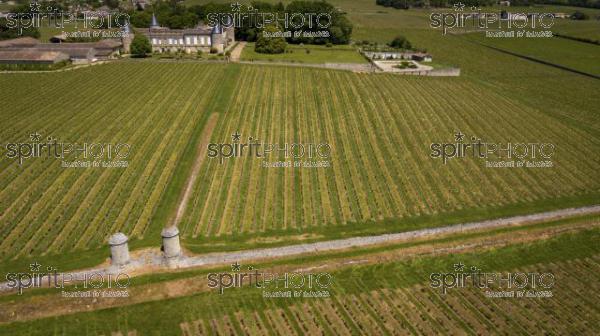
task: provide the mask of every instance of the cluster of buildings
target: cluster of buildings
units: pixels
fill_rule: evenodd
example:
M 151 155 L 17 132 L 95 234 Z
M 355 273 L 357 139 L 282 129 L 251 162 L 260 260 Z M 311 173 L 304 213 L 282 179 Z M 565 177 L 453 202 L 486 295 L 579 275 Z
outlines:
M 74 64 L 83 64 L 105 59 L 115 58 L 120 54 L 124 47 L 124 42 L 120 39 L 104 39 L 97 42 L 81 43 L 44 43 L 36 39 L 29 37 L 23 37 L 15 39 L 0 41 L 0 63 L 7 64 L 53 64 L 68 60 Z
M 94 42 L 65 42 L 65 38 L 60 35 L 52 37 L 49 42 L 43 42 L 30 37 L 24 37 L 8 40 L 0 41 L 0 64 L 54 64 L 66 61 L 76 64 L 83 64 L 103 60 L 113 59 L 124 53 L 128 53 L 134 34 L 128 26 L 122 29 L 121 38 L 107 38 Z M 206 52 L 221 53 L 231 46 L 235 40 L 233 27 L 229 28 L 223 28 L 218 25 L 212 27 L 200 24 L 194 28 L 186 29 L 172 29 L 160 26 L 155 16 L 153 14 L 151 26 L 147 28 L 136 29 L 135 34 L 142 34 L 146 36 L 152 45 L 152 51 L 160 53 L 167 52 L 176 52 L 195 53 L 199 51 Z
M 153 52 L 177 52 L 194 53 L 199 51 L 206 52 L 214 51 L 218 53 L 222 53 L 235 42 L 234 27 L 224 28 L 217 24 L 213 27 L 208 26 L 201 23 L 194 28 L 186 29 L 172 29 L 160 26 L 155 16 L 153 15 L 150 27 L 145 29 L 138 29 L 135 31 L 145 35 L 151 43 Z

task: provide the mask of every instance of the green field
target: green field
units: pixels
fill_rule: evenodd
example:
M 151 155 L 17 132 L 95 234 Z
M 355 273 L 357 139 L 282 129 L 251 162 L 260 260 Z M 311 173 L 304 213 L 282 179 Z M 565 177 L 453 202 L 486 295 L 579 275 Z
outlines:
M 329 70 L 217 64 L 161 64 L 153 62 L 124 62 L 53 74 L 7 74 L 0 76 L 2 105 L 1 116 L 12 127 L 2 129 L 2 141 L 25 142 L 33 131 L 69 142 L 127 142 L 134 146 L 128 169 L 63 169 L 57 160 L 32 159 L 21 165 L 5 160 L 0 163 L 0 231 L 6 238 L 0 244 L 0 255 L 6 268 L 20 258 L 54 258 L 58 252 L 78 251 L 78 258 L 59 257 L 60 262 L 71 267 L 95 264 L 107 255 L 104 245 L 109 234 L 121 230 L 134 238 L 133 247 L 158 244 L 158 231 L 171 221 L 197 153 L 197 144 L 210 113 L 219 115 L 210 141 L 220 143 L 229 140 L 235 131 L 270 142 L 327 142 L 333 145 L 332 167 L 315 169 L 260 169 L 260 161 L 241 158 L 220 165 L 213 160 L 204 161 L 181 225 L 186 244 L 197 251 L 252 247 L 257 236 L 281 242 L 306 233 L 305 239 L 322 239 L 403 230 L 596 202 L 600 187 L 598 151 L 600 146 L 600 96 L 589 94 L 600 89 L 599 81 L 488 49 L 462 36 L 444 35 L 428 27 L 427 12 L 383 10 L 370 2 L 341 2 L 355 24 L 355 38 L 386 41 L 400 32 L 433 54 L 434 62 L 461 67 L 460 78 L 416 78 L 362 74 Z M 491 169 L 474 160 L 451 161 L 446 165 L 429 157 L 431 142 L 451 142 L 456 130 L 494 142 L 549 142 L 558 146 L 554 169 Z
M 107 238 L 119 230 L 130 236 L 130 250 L 160 247 L 160 229 L 173 223 L 191 177 L 197 174 L 178 224 L 186 254 L 238 250 L 403 231 L 594 204 L 600 199 L 600 80 L 486 48 L 482 43 L 600 76 L 599 46 L 559 38 L 494 40 L 475 34 L 446 34 L 429 27 L 429 10 L 396 10 L 375 5 L 375 0 L 335 0 L 355 25 L 353 39 L 386 43 L 400 34 L 432 55 L 434 63 L 461 68 L 461 77 L 428 77 L 365 73 L 293 66 L 164 60 L 116 61 L 64 72 L 0 74 L 0 145 L 0 273 L 24 270 L 33 261 L 65 271 L 98 265 L 109 257 Z M 352 250 L 265 262 L 265 267 L 331 267 L 337 280 L 332 299 L 299 301 L 262 299 L 259 293 L 241 288 L 221 296 L 194 282 L 210 271 L 205 268 L 148 274 L 133 278 L 132 292 L 146 299 L 127 306 L 98 310 L 79 301 L 73 302 L 74 314 L 0 325 L 0 335 L 72 334 L 107 335 L 137 331 L 137 335 L 254 334 L 412 334 L 489 334 L 502 329 L 508 334 L 590 334 L 600 329 L 596 296 L 600 261 L 598 216 L 538 225 L 556 227 L 556 239 L 500 247 L 511 233 L 546 239 L 545 232 L 516 227 L 502 229 L 507 236 L 492 236 L 479 232 L 419 242 Z M 549 300 L 488 301 L 477 291 L 458 291 L 455 296 L 443 297 L 425 285 L 430 272 L 447 270 L 460 261 L 491 270 L 553 271 L 560 276 L 555 297 Z M 132 149 L 127 168 L 62 168 L 60 159 L 29 158 L 21 165 L 5 157 L 5 143 L 28 143 L 35 132 L 68 143 L 129 143 Z M 432 143 L 454 143 L 456 131 L 494 143 L 551 143 L 556 147 L 552 168 L 485 168 L 485 161 L 473 158 L 452 159 L 446 164 L 430 156 Z M 206 143 L 230 143 L 236 131 L 245 143 L 248 137 L 270 143 L 329 143 L 332 149 L 329 168 L 263 168 L 263 158 L 241 157 L 219 161 L 205 157 Z M 361 63 L 365 60 L 350 46 L 289 46 L 294 52 L 276 56 L 255 54 L 250 43 L 241 55 L 243 60 L 304 63 Z M 39 309 L 53 309 L 51 294 L 64 304 L 53 289 L 39 289 L 21 297 L 0 295 L 0 318 L 11 320 L 20 303 L 42 304 Z M 464 247 L 473 242 L 490 242 L 498 247 L 461 254 L 402 257 L 403 249 L 421 246 L 426 254 L 444 249 L 449 240 Z M 592 22 L 578 23 L 564 20 L 555 29 L 580 37 L 597 36 Z M 175 298 L 170 296 L 175 279 L 194 290 Z M 382 259 L 365 265 L 343 264 L 369 258 L 372 252 Z M 538 11 L 572 12 L 574 7 L 534 7 Z M 558 235 L 570 225 L 578 225 L 579 233 Z M 387 253 L 401 257 L 385 260 Z M 584 9 L 593 16 L 600 10 Z
M 248 43 L 244 49 L 241 56 L 241 60 L 248 61 L 267 61 L 286 62 L 315 63 L 319 64 L 326 63 L 367 63 L 366 59 L 354 48 L 347 46 L 335 46 L 331 47 L 311 45 L 304 46 L 288 44 L 286 49 L 286 53 L 280 54 L 262 54 L 254 51 L 254 43 Z
M 595 75 L 600 75 L 600 45 L 596 45 L 557 37 L 549 38 L 488 38 L 483 34 L 472 33 L 465 36 L 473 41 L 505 50 L 521 55 L 556 64 L 587 73 Z
M 556 21 L 553 31 L 560 34 L 573 37 L 584 38 L 600 41 L 600 20 L 591 19 L 583 21 L 565 20 Z
M 596 140 L 553 120 L 534 108 L 519 106 L 490 90 L 478 89 L 469 81 L 450 79 L 404 78 L 391 75 L 358 75 L 347 72 L 251 67 L 241 69 L 239 91 L 246 89 L 245 103 L 233 101 L 224 117 L 220 118 L 212 138 L 213 143 L 226 142 L 234 132 L 275 143 L 289 143 L 326 142 L 332 145 L 332 167 L 315 169 L 261 168 L 262 159 L 248 158 L 227 161 L 207 160 L 202 169 L 202 177 L 195 189 L 192 206 L 184 218 L 182 228 L 187 236 L 210 236 L 279 230 L 304 233 L 323 226 L 357 223 L 372 227 L 385 220 L 448 213 L 482 206 L 495 207 L 538 201 L 551 197 L 581 194 L 598 188 L 587 176 L 594 173 L 592 166 L 588 172 L 574 153 L 585 154 L 570 148 L 570 141 L 597 146 Z M 429 157 L 429 144 L 438 140 L 451 139 L 454 131 L 459 129 L 469 135 L 486 134 L 486 138 L 501 141 L 521 138 L 525 141 L 545 140 L 565 147 L 560 153 L 569 156 L 560 159 L 555 169 L 527 170 L 487 169 L 475 161 L 451 162 L 446 166 Z M 362 127 L 376 131 L 356 136 Z M 564 137 L 556 138 L 553 134 L 569 134 L 569 142 Z M 543 120 L 544 130 L 535 126 Z M 420 125 L 415 133 L 413 125 Z M 485 103 L 486 109 L 477 108 Z
M 103 246 L 108 236 L 118 230 L 148 242 L 158 240 L 158 231 L 169 223 L 196 154 L 195 145 L 211 112 L 220 114 L 210 141 L 217 143 L 227 142 L 235 132 L 274 143 L 325 142 L 332 144 L 331 168 L 260 168 L 261 160 L 243 157 L 220 164 L 215 160 L 205 160 L 180 227 L 187 239 L 224 236 L 315 234 L 337 231 L 337 235 L 405 230 L 416 226 L 413 218 L 439 216 L 435 221 L 416 222 L 418 226 L 439 225 L 471 214 L 492 215 L 510 214 L 522 209 L 548 208 L 560 196 L 580 203 L 591 203 L 599 188 L 597 152 L 600 146 L 597 136 L 549 114 L 546 107 L 524 104 L 470 78 L 410 78 L 327 70 L 235 65 L 159 64 L 148 62 L 124 62 L 62 73 L 4 75 L 0 79 L 4 107 L 2 117 L 13 126 L 3 130 L 2 139 L 8 142 L 26 141 L 32 131 L 68 142 L 128 142 L 133 147 L 128 169 L 64 169 L 58 160 L 30 159 L 20 166 L 14 161 L 2 160 L 0 201 L 2 205 L 0 253 L 5 260 L 68 251 L 76 251 Z M 491 169 L 474 160 L 451 161 L 446 165 L 429 157 L 431 143 L 451 141 L 456 130 L 492 141 L 546 142 L 557 144 L 557 155 L 553 169 Z M 27 89 L 33 85 L 43 86 L 43 95 L 32 96 Z M 566 80 L 590 81 L 566 75 Z M 360 132 L 366 126 L 378 132 Z M 125 92 L 130 99 L 120 100 Z M 347 225 L 347 231 L 335 227 Z
M 52 136 L 69 143 L 98 142 L 128 143 L 132 146 L 131 165 L 125 169 L 62 169 L 60 160 L 33 159 L 20 166 L 16 162 L 2 161 L 1 183 L 2 217 L 0 226 L 5 239 L 0 244 L 3 258 L 87 248 L 103 243 L 112 232 L 122 230 L 134 236 L 142 236 L 149 228 L 151 218 L 196 125 L 201 125 L 206 115 L 204 110 L 211 101 L 210 91 L 225 73 L 224 66 L 216 65 L 210 67 L 195 65 L 170 68 L 171 80 L 155 80 L 166 66 L 145 63 L 98 66 L 83 70 L 62 73 L 31 75 L 23 74 L 3 75 L 1 79 L 3 105 L 11 109 L 2 109 L 3 116 L 12 126 L 3 130 L 3 141 L 23 142 L 28 140 L 30 132 L 39 132 L 43 137 Z M 44 88 L 36 97 L 16 93 L 37 85 Z M 206 82 L 202 89 L 190 83 Z M 181 82 L 176 79 L 188 75 L 189 81 Z M 122 100 L 124 91 L 130 99 Z

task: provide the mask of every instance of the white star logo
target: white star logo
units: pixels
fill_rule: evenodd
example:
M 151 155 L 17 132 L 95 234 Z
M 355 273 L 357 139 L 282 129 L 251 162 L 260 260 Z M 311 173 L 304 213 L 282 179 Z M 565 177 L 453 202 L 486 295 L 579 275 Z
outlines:
M 463 3 L 459 2 L 453 5 L 455 11 L 463 11 L 465 6 Z
M 458 131 L 455 135 L 455 141 L 460 142 L 462 142 L 464 140 L 465 134 L 461 133 L 463 132 Z
M 34 263 L 29 265 L 30 267 L 30 271 L 33 272 L 38 272 L 40 270 L 41 264 L 37 263 L 38 262 L 34 262 Z
M 232 11 L 239 12 L 241 10 L 241 6 L 243 6 L 238 2 L 234 3 L 231 4 Z
M 32 2 L 31 4 L 30 2 L 30 10 L 34 12 L 39 12 L 40 8 L 40 4 L 36 2 Z

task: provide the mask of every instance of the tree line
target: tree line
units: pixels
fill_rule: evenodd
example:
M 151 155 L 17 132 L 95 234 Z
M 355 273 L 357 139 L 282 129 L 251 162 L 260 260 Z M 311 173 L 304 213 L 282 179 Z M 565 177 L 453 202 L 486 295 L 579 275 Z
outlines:
M 325 1 L 293 1 L 286 5 L 281 3 L 252 2 L 253 12 L 262 13 L 270 13 L 284 17 L 285 13 L 289 15 L 296 13 L 329 13 L 331 17 L 331 24 L 325 28 L 320 28 L 316 23 L 316 16 L 312 17 L 312 24 L 306 20 L 303 26 L 298 28 L 290 27 L 286 28 L 277 26 L 279 30 L 292 31 L 291 37 L 286 38 L 286 42 L 297 44 L 301 43 L 308 44 L 349 44 L 353 26 L 344 13 Z M 231 14 L 249 13 L 248 8 L 242 5 L 237 11 L 229 4 L 210 3 L 201 5 L 195 5 L 187 7 L 175 1 L 168 1 L 159 0 L 145 10 L 131 12 L 131 24 L 136 27 L 149 27 L 153 12 L 161 26 L 177 29 L 190 28 L 194 27 L 201 21 L 208 22 L 208 15 L 212 13 Z M 247 20 L 243 20 L 241 28 L 236 26 L 235 39 L 251 42 L 257 41 L 258 37 L 262 32 L 263 28 L 258 28 Z M 308 37 L 303 35 L 294 37 L 294 32 L 298 31 L 307 32 L 315 32 L 327 30 L 329 37 Z

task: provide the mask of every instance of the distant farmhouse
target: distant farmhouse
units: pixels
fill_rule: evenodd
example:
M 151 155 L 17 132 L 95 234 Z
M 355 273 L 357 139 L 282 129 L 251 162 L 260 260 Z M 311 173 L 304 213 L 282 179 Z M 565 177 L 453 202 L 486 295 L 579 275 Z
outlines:
M 227 28 L 223 28 L 219 25 L 212 27 L 201 24 L 194 28 L 188 29 L 172 29 L 160 26 L 155 16 L 153 14 L 150 28 L 142 29 L 136 29 L 136 31 L 145 35 L 151 43 L 153 52 L 173 52 L 182 51 L 188 53 L 199 52 L 197 51 L 209 52 L 213 49 L 220 53 L 225 51 L 235 40 L 233 27 Z

